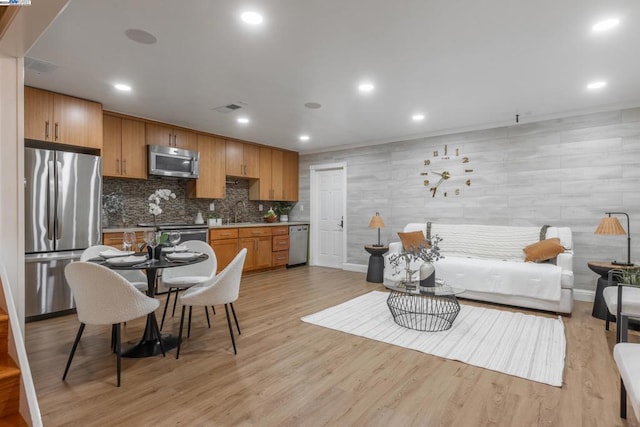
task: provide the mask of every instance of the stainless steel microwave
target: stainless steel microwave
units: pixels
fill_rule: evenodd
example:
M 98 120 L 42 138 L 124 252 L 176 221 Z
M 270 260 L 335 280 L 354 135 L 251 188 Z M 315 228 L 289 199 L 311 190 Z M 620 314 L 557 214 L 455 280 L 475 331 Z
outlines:
M 198 178 L 199 174 L 199 153 L 194 151 L 170 147 L 162 146 L 148 145 L 148 175 L 181 178 Z

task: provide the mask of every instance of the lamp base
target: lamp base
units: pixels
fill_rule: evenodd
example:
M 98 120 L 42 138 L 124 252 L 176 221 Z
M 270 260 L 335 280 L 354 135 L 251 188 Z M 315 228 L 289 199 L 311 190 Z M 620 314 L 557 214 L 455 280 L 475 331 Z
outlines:
M 612 265 L 621 266 L 629 267 L 633 267 L 635 264 L 632 263 L 618 262 L 614 260 L 614 261 L 611 262 Z

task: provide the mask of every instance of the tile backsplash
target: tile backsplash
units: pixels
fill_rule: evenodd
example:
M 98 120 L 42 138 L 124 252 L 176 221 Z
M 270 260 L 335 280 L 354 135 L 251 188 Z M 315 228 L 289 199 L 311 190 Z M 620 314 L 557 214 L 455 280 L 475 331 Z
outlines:
M 249 201 L 249 181 L 240 179 L 229 179 L 226 188 L 226 199 L 201 199 L 187 198 L 186 193 L 188 180 L 164 179 L 134 180 L 104 177 L 103 182 L 103 201 L 102 210 L 103 228 L 135 226 L 139 223 L 146 223 L 153 222 L 153 217 L 148 210 L 148 197 L 158 189 L 168 189 L 175 193 L 177 199 L 161 200 L 160 206 L 163 211 L 157 218 L 157 223 L 194 223 L 199 210 L 206 221 L 209 212 L 209 206 L 212 201 L 215 207 L 215 211 L 226 223 L 229 218 L 233 221 L 235 203 L 242 201 L 245 204 L 238 209 L 238 222 L 262 222 L 262 214 L 259 210 L 259 204 L 263 204 L 265 211 L 270 207 L 270 202 Z

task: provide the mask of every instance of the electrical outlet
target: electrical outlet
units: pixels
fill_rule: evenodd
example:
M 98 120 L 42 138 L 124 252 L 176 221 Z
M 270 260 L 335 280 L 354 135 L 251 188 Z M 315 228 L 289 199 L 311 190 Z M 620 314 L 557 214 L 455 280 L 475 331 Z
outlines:
M 259 204 L 259 211 L 262 212 L 263 210 L 263 205 L 261 204 Z
M 215 209 L 214 202 L 211 202 L 209 205 L 209 209 L 210 211 L 214 211 Z
M 303 212 L 304 210 L 304 205 L 302 204 L 299 205 L 300 209 L 300 212 Z

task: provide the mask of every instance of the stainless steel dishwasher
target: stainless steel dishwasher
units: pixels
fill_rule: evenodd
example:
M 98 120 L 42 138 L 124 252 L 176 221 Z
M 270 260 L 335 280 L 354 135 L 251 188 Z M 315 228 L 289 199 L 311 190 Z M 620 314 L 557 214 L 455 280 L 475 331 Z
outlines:
M 290 239 L 289 256 L 287 267 L 305 264 L 307 263 L 308 245 L 308 239 L 309 225 L 293 225 L 289 227 L 289 237 Z

